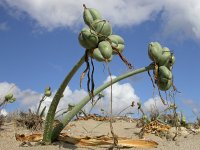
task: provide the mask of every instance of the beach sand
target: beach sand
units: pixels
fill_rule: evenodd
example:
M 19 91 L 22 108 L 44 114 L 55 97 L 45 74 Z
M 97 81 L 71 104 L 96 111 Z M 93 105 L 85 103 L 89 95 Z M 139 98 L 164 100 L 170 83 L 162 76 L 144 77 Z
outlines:
M 24 147 L 18 146 L 23 142 L 16 141 L 15 137 L 15 133 L 21 134 L 25 134 L 25 135 L 33 133 L 43 133 L 40 131 L 34 131 L 26 130 L 22 128 L 14 126 L 16 124 L 12 122 L 10 123 L 6 123 L 1 127 L 0 132 L 0 150 L 60 150 L 64 149 L 87 150 L 87 149 L 94 150 L 98 150 L 108 149 L 110 146 L 86 147 L 78 147 L 74 145 L 59 141 L 55 142 L 51 145 L 41 146 L 42 145 L 32 146 L 22 146 Z M 159 144 L 157 148 L 151 148 L 158 150 L 200 150 L 200 133 L 196 133 L 194 134 L 186 131 L 186 129 L 182 129 L 181 135 L 177 136 L 176 141 L 170 140 L 172 139 L 161 138 L 152 134 L 148 134 L 143 137 L 146 139 L 155 141 Z M 92 137 L 93 136 L 107 135 L 111 136 L 109 122 L 107 121 L 96 121 L 94 120 L 85 120 L 73 121 L 62 131 L 70 136 L 83 137 L 88 136 Z M 142 128 L 136 128 L 136 121 L 131 121 L 117 120 L 113 124 L 115 134 L 119 137 L 125 137 L 135 139 L 139 139 L 138 134 Z M 139 149 L 137 148 L 128 148 L 131 149 Z

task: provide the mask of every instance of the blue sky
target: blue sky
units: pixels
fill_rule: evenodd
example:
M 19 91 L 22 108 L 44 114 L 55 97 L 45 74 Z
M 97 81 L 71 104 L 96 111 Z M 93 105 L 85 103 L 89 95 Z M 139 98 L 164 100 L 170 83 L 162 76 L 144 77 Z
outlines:
M 22 0 L 17 0 L 14 2 L 10 0 L 2 0 L 0 3 L 0 62 L 1 73 L 0 80 L 1 96 L 8 91 L 12 84 L 16 84 L 12 92 L 17 94 L 17 102 L 6 106 L 5 109 L 11 111 L 18 109 L 25 109 L 29 107 L 35 107 L 38 102 L 45 87 L 49 85 L 55 91 L 71 68 L 81 57 L 84 53 L 84 49 L 79 44 L 77 39 L 79 32 L 84 25 L 82 18 L 82 4 L 84 3 L 89 7 L 94 7 L 100 11 L 105 19 L 109 20 L 113 26 L 113 33 L 120 35 L 125 39 L 126 47 L 123 54 L 135 67 L 135 69 L 146 66 L 151 63 L 147 53 L 148 43 L 152 41 L 159 41 L 163 46 L 167 46 L 174 53 L 176 60 L 173 71 L 176 86 L 181 93 L 176 95 L 176 99 L 180 110 L 184 112 L 189 119 L 195 119 L 192 110 L 198 113 L 200 104 L 199 92 L 200 60 L 200 41 L 200 16 L 198 12 L 200 4 L 197 0 L 192 0 L 189 2 L 185 0 L 180 4 L 171 0 L 163 0 L 162 2 L 155 0 L 155 3 L 150 3 L 146 0 L 126 0 L 118 1 L 110 0 L 105 4 L 100 1 L 93 2 L 88 0 L 84 1 L 66 1 L 62 0 L 59 2 L 55 0 L 48 1 L 44 0 L 41 2 L 32 0 L 28 1 Z M 126 92 L 130 90 L 130 96 L 116 95 L 116 110 L 119 110 L 118 105 L 124 103 L 123 107 L 129 104 L 131 97 L 141 101 L 148 107 L 152 97 L 153 89 L 147 73 L 144 73 L 125 80 L 117 84 L 118 90 Z M 73 99 L 82 97 L 86 95 L 86 79 L 83 80 L 83 90 L 79 89 L 79 79 L 85 67 L 84 64 L 71 81 L 65 96 L 66 101 L 75 102 L 80 101 Z M 128 71 L 127 68 L 121 60 L 116 55 L 113 60 L 109 64 L 112 74 L 117 76 Z M 108 74 L 102 63 L 95 62 L 95 82 L 97 87 L 103 83 L 107 78 Z M 47 103 L 48 106 L 52 98 Z M 61 102 L 67 106 L 66 102 Z

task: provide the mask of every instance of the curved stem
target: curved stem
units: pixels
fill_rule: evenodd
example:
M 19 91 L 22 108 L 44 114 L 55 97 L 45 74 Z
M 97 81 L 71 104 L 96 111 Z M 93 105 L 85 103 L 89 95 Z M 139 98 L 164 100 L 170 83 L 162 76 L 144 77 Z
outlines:
M 62 97 L 64 91 L 69 82 L 73 76 L 83 63 L 84 63 L 85 59 L 85 55 L 83 55 L 81 59 L 78 62 L 72 69 L 66 77 L 60 86 L 55 95 L 52 101 L 47 114 L 45 122 L 45 127 L 43 137 L 43 142 L 45 142 L 47 144 L 51 143 L 52 132 L 54 119 L 55 115 L 55 112 L 57 108 L 59 102 Z
M 61 123 L 53 129 L 52 136 L 52 141 L 55 140 L 60 133 L 64 128 L 72 119 L 90 100 L 91 98 L 89 95 L 87 96 L 76 105 L 75 106 L 64 118 L 62 122 L 63 123 Z M 139 69 L 133 71 L 122 75 L 112 80 L 112 84 L 111 82 L 108 82 L 99 87 L 95 90 L 94 91 L 94 96 L 95 96 L 111 85 L 124 79 L 134 75 L 137 74 L 150 70 L 152 70 L 154 69 L 154 65 L 150 64 L 149 66 Z
M 40 108 L 42 103 L 45 99 L 45 95 L 43 95 L 41 99 L 38 107 L 37 110 L 36 114 L 39 115 Z
M 4 105 L 6 103 L 5 99 L 1 104 L 0 102 L 0 107 Z

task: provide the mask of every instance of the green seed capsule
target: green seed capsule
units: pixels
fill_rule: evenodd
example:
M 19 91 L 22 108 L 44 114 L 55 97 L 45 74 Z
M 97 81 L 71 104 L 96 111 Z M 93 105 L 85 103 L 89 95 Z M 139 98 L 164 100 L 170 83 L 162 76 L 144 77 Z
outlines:
M 92 52 L 91 57 L 100 62 L 104 61 L 104 58 L 101 53 L 99 49 L 100 48 L 95 48 Z
M 160 77 L 158 77 L 158 80 L 163 83 L 167 83 L 169 79 Z
M 182 121 L 186 122 L 186 117 L 184 116 L 182 116 Z
M 116 48 L 120 53 L 122 53 L 125 47 L 124 44 L 124 40 L 121 36 L 117 35 L 110 35 L 109 37 L 108 35 L 107 41 L 109 41 L 110 42 L 112 47 Z M 113 53 L 114 55 L 117 54 L 116 50 L 113 49 Z
M 168 80 L 168 82 L 162 82 L 162 81 L 158 79 L 157 84 L 158 88 L 163 91 L 167 91 L 172 85 L 172 80 Z
M 158 63 L 160 66 L 166 64 L 169 60 L 171 56 L 171 54 L 170 50 L 166 47 L 164 47 L 162 51 L 162 55 L 158 58 Z
M 116 50 L 117 49 L 120 53 L 122 53 L 125 47 L 123 44 L 118 44 L 118 46 L 114 48 L 116 48 L 116 49 L 114 49 L 113 47 L 113 55 L 119 54 L 116 52 Z
M 110 62 L 112 60 L 113 56 L 112 54 L 111 57 L 105 61 Z
M 45 91 L 50 91 L 51 90 L 51 86 L 50 88 L 49 86 L 45 88 Z
M 117 47 L 119 43 L 118 42 L 117 40 L 113 38 L 109 38 L 110 36 L 112 35 L 108 36 L 109 37 L 106 39 L 109 43 L 110 41 L 111 46 L 113 47 Z
M 172 74 L 170 70 L 165 66 L 160 66 L 158 72 L 159 77 L 161 78 L 172 79 Z
M 93 8 L 85 8 L 83 13 L 83 17 L 85 24 L 87 24 L 90 28 L 91 26 L 91 25 L 94 21 L 98 19 L 102 19 L 101 14 L 99 13 L 100 12 Z
M 115 41 L 119 44 L 124 44 L 124 40 L 121 36 L 117 35 L 110 35 L 109 37 L 108 35 L 108 39 L 112 40 L 110 41 Z
M 46 97 L 50 97 L 52 93 L 50 90 L 46 90 L 48 91 L 45 91 L 45 95 Z
M 175 61 L 176 60 L 174 55 L 172 53 L 171 56 L 172 54 L 171 59 L 171 63 L 170 61 L 171 65 L 174 65 Z
M 14 98 L 9 99 L 8 102 L 11 103 L 12 103 L 16 101 L 16 98 L 12 97 Z
M 153 61 L 157 63 L 159 62 L 159 59 L 162 55 L 162 49 L 161 45 L 157 42 L 151 42 L 148 47 L 148 52 L 149 58 Z
M 13 98 L 13 94 L 9 93 L 11 94 L 7 94 L 5 97 L 5 101 L 6 99 L 7 101 Z
M 175 61 L 175 57 L 172 53 L 170 57 L 168 60 L 164 65 L 169 69 L 172 70 L 173 67 L 172 66 L 174 65 Z
M 113 51 L 111 46 L 109 42 L 107 41 L 103 41 L 101 42 L 100 42 L 98 46 L 99 50 L 104 58 L 107 59 L 109 59 L 112 55 L 112 51 Z
M 112 34 L 112 28 L 109 22 L 105 20 L 98 20 L 100 19 L 96 20 L 92 23 L 92 29 L 94 29 L 94 30 L 98 36 L 100 42 L 104 40 L 110 35 Z
M 95 32 L 89 29 L 86 28 L 82 29 L 82 30 L 79 35 L 79 42 L 84 48 L 88 49 L 92 49 L 97 47 L 98 45 L 98 41 L 99 43 L 98 37 Z

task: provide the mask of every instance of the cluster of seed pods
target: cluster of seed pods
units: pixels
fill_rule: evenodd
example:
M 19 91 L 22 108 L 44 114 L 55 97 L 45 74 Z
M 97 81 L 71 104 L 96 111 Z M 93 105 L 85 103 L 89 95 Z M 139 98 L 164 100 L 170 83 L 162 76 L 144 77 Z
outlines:
M 163 47 L 157 42 L 151 42 L 149 45 L 148 50 L 148 54 L 150 59 L 154 62 L 155 66 L 154 75 L 155 82 L 160 90 L 163 91 L 165 91 L 169 89 L 173 84 L 173 78 L 172 71 L 173 65 L 175 62 L 175 57 L 171 51 L 167 47 Z
M 113 55 L 120 54 L 121 54 L 124 49 L 124 40 L 121 36 L 112 34 L 112 27 L 110 23 L 106 20 L 102 19 L 101 15 L 96 9 L 92 8 L 87 8 L 84 4 L 84 8 L 83 17 L 85 23 L 88 27 L 87 28 L 83 28 L 80 33 L 78 38 L 81 45 L 83 47 L 88 51 L 89 56 L 100 62 L 104 62 L 102 61 L 108 62 L 112 60 Z
M 9 93 L 11 94 L 7 94 L 4 99 L 5 99 L 5 102 L 12 103 L 17 100 L 16 99 L 13 95 L 14 94 Z

